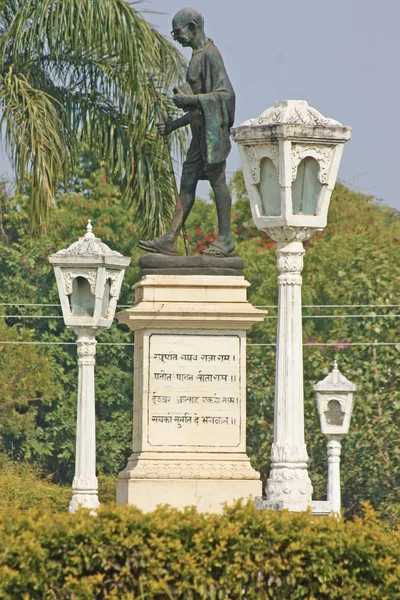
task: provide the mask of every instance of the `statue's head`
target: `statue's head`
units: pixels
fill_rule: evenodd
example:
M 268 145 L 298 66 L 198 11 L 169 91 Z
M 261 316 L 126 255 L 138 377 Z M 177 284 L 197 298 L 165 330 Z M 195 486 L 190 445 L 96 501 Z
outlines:
M 204 36 L 204 19 L 201 13 L 192 8 L 184 8 L 175 15 L 172 22 L 172 28 L 171 36 L 183 46 L 191 46 L 196 38 Z

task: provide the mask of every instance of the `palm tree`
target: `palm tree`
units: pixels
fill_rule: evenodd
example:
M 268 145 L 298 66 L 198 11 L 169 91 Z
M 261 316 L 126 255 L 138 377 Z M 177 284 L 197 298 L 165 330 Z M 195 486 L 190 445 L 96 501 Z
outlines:
M 136 8 L 123 0 L 0 0 L 0 98 L 1 126 L 0 130 L 15 170 L 17 181 L 28 181 L 31 192 L 31 219 L 34 232 L 44 227 L 49 208 L 54 201 L 54 195 L 62 180 L 67 180 L 78 159 L 83 141 L 104 161 L 108 169 L 123 185 L 127 201 L 131 203 L 143 233 L 157 234 L 169 217 L 173 199 L 172 182 L 164 152 L 164 143 L 154 130 L 154 103 L 148 83 L 150 75 L 157 76 L 162 108 L 167 111 L 173 110 L 166 95 L 174 80 L 180 79 L 184 69 L 184 59 L 168 40 L 151 27 Z M 183 138 L 175 138 L 176 147 L 182 147 Z

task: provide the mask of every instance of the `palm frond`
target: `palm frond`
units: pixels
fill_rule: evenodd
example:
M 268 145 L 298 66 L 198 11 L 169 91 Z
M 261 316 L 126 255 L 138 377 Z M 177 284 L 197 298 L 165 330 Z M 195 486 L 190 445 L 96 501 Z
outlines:
M 173 83 L 181 79 L 185 65 L 183 57 L 172 44 L 151 26 L 134 7 L 122 0 L 0 0 L 0 76 L 5 81 L 11 68 L 13 76 L 25 85 L 25 98 L 29 88 L 31 104 L 36 97 L 43 114 L 43 99 L 46 98 L 46 124 L 54 130 L 50 135 L 61 140 L 73 166 L 75 148 L 84 141 L 105 161 L 108 169 L 125 183 L 125 196 L 133 206 L 146 231 L 150 229 L 149 214 L 155 219 L 152 233 L 157 233 L 164 227 L 173 203 L 172 181 L 162 149 L 163 143 L 155 134 L 155 119 L 153 101 L 148 84 L 149 75 L 156 75 L 159 80 L 160 101 L 164 110 L 175 111 L 167 97 Z M 36 181 L 47 181 L 49 185 L 37 188 L 35 200 L 32 205 L 33 224 L 41 223 L 46 215 L 45 205 L 52 201 L 55 186 L 66 173 L 68 162 L 42 153 L 41 163 L 31 144 L 27 146 L 25 137 L 18 137 L 19 133 L 11 119 L 6 140 L 10 144 L 18 175 L 31 164 L 31 172 L 37 172 Z M 14 95 L 13 112 L 4 110 L 3 117 L 6 123 L 14 116 L 21 123 L 15 102 L 19 98 Z M 185 137 L 181 131 L 172 141 L 178 151 L 184 147 Z M 4 85 L 4 98 L 0 97 L 4 107 L 9 103 Z M 22 109 L 25 115 L 30 115 L 26 101 Z
M 1 126 L 5 125 L 6 137 L 7 144 L 11 151 L 12 160 L 19 179 L 23 180 L 28 176 L 31 189 L 31 208 L 34 227 L 43 225 L 43 220 L 47 215 L 49 204 L 53 202 L 55 190 L 61 173 L 68 168 L 69 154 L 69 140 L 53 99 L 41 90 L 32 88 L 24 76 L 16 74 L 10 69 L 6 76 L 0 77 L 0 102 L 3 110 L 1 122 Z

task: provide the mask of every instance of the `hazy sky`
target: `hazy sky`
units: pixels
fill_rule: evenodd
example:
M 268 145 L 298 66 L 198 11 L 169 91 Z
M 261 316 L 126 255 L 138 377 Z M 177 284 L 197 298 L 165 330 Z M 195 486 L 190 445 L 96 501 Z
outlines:
M 400 209 L 399 183 L 397 179 L 399 164 L 400 111 L 398 106 L 400 99 L 399 64 L 400 56 L 400 0 L 223 0 L 193 0 L 192 6 L 203 13 L 207 35 L 214 40 L 222 54 L 237 97 L 236 126 L 249 118 L 257 117 L 277 100 L 292 99 L 303 99 L 327 117 L 331 117 L 353 128 L 353 137 L 345 146 L 339 178 L 353 188 L 383 199 L 389 205 Z M 145 17 L 165 34 L 170 35 L 172 15 L 185 6 L 185 0 L 150 0 L 136 6 L 140 9 L 161 11 L 166 14 L 149 14 Z M 233 143 L 234 147 L 228 161 L 228 170 L 232 171 L 241 165 L 237 149 Z M 3 158 L 0 162 L 0 173 L 7 169 Z M 207 192 L 203 185 L 199 190 L 203 198 Z M 183 53 L 190 57 L 190 48 Z

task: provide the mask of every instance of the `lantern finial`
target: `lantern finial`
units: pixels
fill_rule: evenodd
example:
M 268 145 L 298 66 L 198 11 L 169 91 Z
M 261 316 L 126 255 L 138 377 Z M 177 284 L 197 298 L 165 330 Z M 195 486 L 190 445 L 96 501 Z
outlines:
M 88 219 L 87 229 L 87 233 L 85 234 L 85 238 L 95 238 L 95 237 L 92 231 L 93 227 L 92 229 L 91 219 Z

